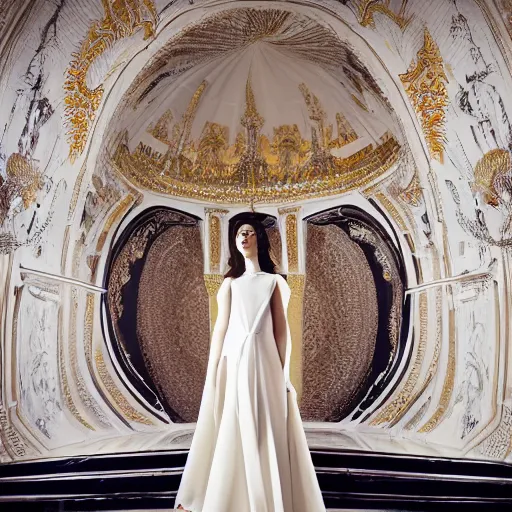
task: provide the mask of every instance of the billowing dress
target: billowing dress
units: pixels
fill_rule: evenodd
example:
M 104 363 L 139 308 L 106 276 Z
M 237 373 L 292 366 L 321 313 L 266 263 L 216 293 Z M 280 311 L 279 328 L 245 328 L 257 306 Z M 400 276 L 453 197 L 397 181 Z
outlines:
M 217 370 L 215 387 L 207 383 L 204 388 L 197 425 L 175 503 L 193 512 L 326 512 L 308 447 L 297 403 L 297 395 L 289 380 L 291 344 L 288 325 L 285 364 L 283 370 L 274 336 L 270 300 L 277 285 L 286 311 L 291 291 L 282 275 L 259 272 L 231 280 L 231 307 L 228 326 Z

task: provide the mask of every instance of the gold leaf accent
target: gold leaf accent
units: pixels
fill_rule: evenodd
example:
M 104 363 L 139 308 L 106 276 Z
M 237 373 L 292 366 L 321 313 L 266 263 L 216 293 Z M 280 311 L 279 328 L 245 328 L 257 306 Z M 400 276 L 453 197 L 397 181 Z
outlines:
M 417 62 L 412 61 L 407 72 L 399 76 L 419 118 L 427 143 L 431 157 L 436 159 L 442 163 L 445 139 L 445 108 L 448 104 L 448 94 L 445 84 L 448 80 L 443 67 L 443 60 L 437 45 L 431 36 L 427 28 L 424 29 L 424 44 L 417 54 Z
M 450 308 L 448 317 L 449 335 L 449 347 L 447 367 L 439 404 L 436 410 L 430 419 L 420 428 L 418 432 L 423 433 L 427 433 L 431 432 L 436 428 L 447 411 L 452 395 L 455 382 L 456 360 L 456 336 L 455 313 L 454 309 Z M 450 286 L 447 287 L 451 290 Z
M 473 192 L 479 192 L 483 195 L 485 203 L 497 207 L 502 196 L 503 191 L 507 189 L 512 193 L 512 165 L 510 153 L 504 149 L 495 149 L 486 153 L 477 163 L 474 170 L 474 182 L 472 185 Z
M 135 422 L 147 425 L 153 425 L 152 421 L 133 407 L 128 401 L 116 385 L 105 363 L 102 352 L 99 348 L 95 353 L 94 357 L 99 377 L 115 403 L 119 409 L 125 416 L 127 418 Z
M 220 265 L 221 249 L 221 225 L 219 217 L 215 215 L 209 215 L 209 247 L 210 269 L 211 272 L 214 272 L 218 271 Z
M 63 86 L 66 92 L 65 103 L 65 114 L 69 129 L 68 133 L 70 146 L 69 159 L 73 162 L 84 150 L 89 132 L 102 99 L 104 91 L 103 84 L 92 90 L 87 86 L 87 74 L 93 62 L 118 40 L 132 36 L 138 28 L 143 28 L 145 33 L 144 40 L 153 37 L 157 21 L 157 13 L 153 0 L 102 0 L 105 13 L 104 19 L 92 23 L 78 53 L 73 53 L 73 58 L 67 71 L 67 77 Z
M 96 251 L 99 252 L 103 249 L 104 244 L 110 231 L 112 227 L 126 211 L 135 200 L 136 198 L 131 194 L 129 194 L 125 197 L 124 197 L 111 214 L 107 220 L 98 239 L 96 246 Z
M 397 24 L 403 31 L 407 27 L 411 20 L 412 16 L 405 18 L 405 9 L 409 0 L 402 0 L 402 3 L 398 13 L 395 13 L 389 6 L 389 0 L 356 0 L 358 11 L 358 22 L 365 27 L 375 27 L 374 14 L 379 13 L 383 14 Z
M 286 225 L 287 259 L 288 257 L 288 272 L 298 272 L 298 234 L 297 219 L 296 215 L 292 214 L 288 214 L 285 221 Z
M 428 305 L 427 292 L 421 292 L 419 298 L 419 311 L 420 317 L 419 338 L 415 355 L 410 371 L 405 382 L 401 387 L 400 390 L 394 399 L 384 407 L 370 423 L 370 425 L 375 426 L 385 423 L 389 424 L 396 420 L 396 417 L 401 418 L 408 408 L 411 397 L 418 381 L 426 350 L 428 322 Z

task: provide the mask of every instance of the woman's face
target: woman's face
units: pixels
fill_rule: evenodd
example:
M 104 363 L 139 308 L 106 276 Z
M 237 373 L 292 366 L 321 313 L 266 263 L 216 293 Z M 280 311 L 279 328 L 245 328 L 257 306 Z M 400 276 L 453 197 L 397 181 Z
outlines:
M 255 229 L 249 224 L 243 224 L 238 230 L 236 236 L 236 246 L 238 250 L 244 257 L 249 258 L 257 255 L 257 237 Z

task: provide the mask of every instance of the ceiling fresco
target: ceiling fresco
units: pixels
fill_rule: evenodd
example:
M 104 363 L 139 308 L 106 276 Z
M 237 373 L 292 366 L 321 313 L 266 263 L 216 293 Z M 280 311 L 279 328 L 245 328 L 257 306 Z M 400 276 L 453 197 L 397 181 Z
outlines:
M 216 295 L 228 262 L 228 227 L 235 215 L 252 210 L 264 217 L 276 262 L 290 284 L 291 371 L 310 445 L 403 453 L 512 460 L 512 371 L 507 363 L 511 347 L 512 147 L 512 3 L 504 0 L 330 0 L 250 2 L 198 0 L 37 0 L 0 2 L 0 461 L 189 447 L 195 424 L 211 332 L 217 313 Z

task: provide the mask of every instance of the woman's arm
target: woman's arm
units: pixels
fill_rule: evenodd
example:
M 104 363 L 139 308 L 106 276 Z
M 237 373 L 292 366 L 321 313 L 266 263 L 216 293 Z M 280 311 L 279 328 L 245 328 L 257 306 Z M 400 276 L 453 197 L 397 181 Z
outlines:
M 223 344 L 229 321 L 231 301 L 231 278 L 225 278 L 217 294 L 218 313 L 213 332 L 210 348 L 210 353 L 207 371 L 207 379 L 210 378 L 215 380 L 216 376 L 217 368 L 222 350 Z
M 279 286 L 276 284 L 271 300 L 271 309 L 274 335 L 282 367 L 284 368 L 286 354 L 287 334 L 287 326 L 285 312 Z

